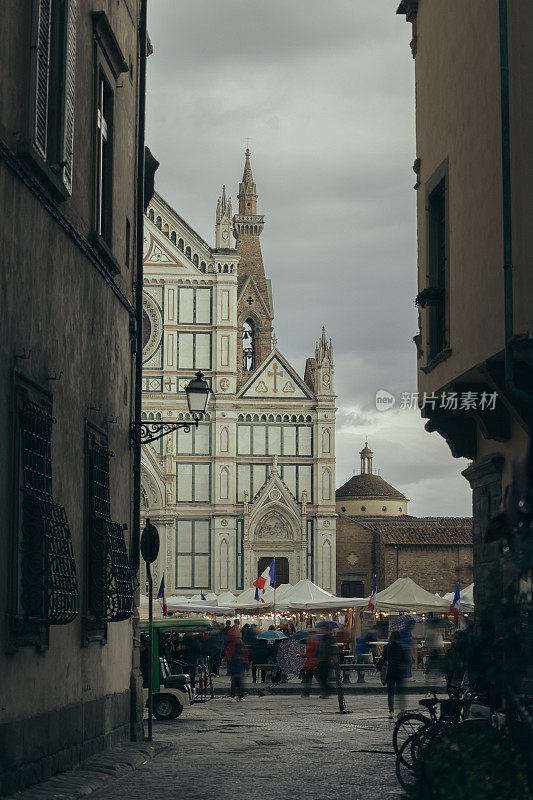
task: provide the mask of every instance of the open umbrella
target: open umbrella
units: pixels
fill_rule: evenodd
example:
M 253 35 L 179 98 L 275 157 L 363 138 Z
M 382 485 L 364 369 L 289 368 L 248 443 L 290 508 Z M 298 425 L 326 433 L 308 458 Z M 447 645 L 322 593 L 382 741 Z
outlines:
M 286 639 L 287 637 L 283 632 L 275 630 L 269 630 L 262 632 L 257 635 L 257 639 L 273 640 L 282 639 Z
M 415 614 L 403 614 L 391 619 L 390 618 L 389 631 L 399 630 L 398 631 L 415 624 L 415 623 L 423 621 L 423 617 Z
M 282 672 L 289 676 L 298 675 L 303 667 L 304 662 L 300 655 L 304 650 L 303 644 L 297 641 L 288 640 L 280 643 L 277 655 L 277 662 Z
M 304 630 L 298 631 L 290 636 L 289 639 L 296 641 L 300 641 L 305 639 L 314 634 L 312 629 L 306 629 Z

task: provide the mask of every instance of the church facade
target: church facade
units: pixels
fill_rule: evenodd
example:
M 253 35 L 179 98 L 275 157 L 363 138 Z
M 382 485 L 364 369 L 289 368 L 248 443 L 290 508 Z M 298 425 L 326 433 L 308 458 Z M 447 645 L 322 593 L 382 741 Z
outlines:
M 142 486 L 142 513 L 157 526 L 161 539 L 161 552 L 153 570 L 156 588 L 164 572 L 167 595 L 245 590 L 275 556 L 278 584 L 308 578 L 334 593 L 336 581 L 335 440 L 334 352 L 323 330 L 302 379 L 278 348 L 273 329 L 274 312 L 271 285 L 265 274 L 260 243 L 265 218 L 257 213 L 257 193 L 247 149 L 235 216 L 224 188 L 216 209 L 215 246 L 211 247 L 156 193 L 147 210 L 144 239 L 143 419 L 171 422 L 188 420 L 185 387 L 197 370 L 202 370 L 212 389 L 206 417 L 189 432 L 180 430 L 143 447 Z

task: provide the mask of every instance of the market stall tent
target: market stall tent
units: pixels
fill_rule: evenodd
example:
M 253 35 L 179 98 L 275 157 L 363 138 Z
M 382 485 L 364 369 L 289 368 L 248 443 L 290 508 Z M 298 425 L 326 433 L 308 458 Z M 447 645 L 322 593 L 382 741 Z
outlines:
M 398 578 L 393 584 L 376 594 L 374 602 L 376 610 L 383 611 L 409 611 L 446 613 L 450 608 L 449 601 L 440 598 L 422 588 L 410 578 Z
M 307 603 L 315 603 L 330 599 L 335 596 L 318 586 L 308 579 L 302 579 L 296 583 L 293 587 L 281 596 L 276 593 L 276 609 L 281 611 L 286 610 L 305 610 Z

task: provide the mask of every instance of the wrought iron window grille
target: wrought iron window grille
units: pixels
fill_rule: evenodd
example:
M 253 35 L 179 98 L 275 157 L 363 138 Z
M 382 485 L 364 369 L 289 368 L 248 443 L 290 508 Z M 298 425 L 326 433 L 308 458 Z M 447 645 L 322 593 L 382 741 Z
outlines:
M 121 524 L 111 521 L 110 509 L 109 460 L 114 454 L 105 443 L 100 442 L 90 433 L 89 437 L 89 572 L 88 611 L 93 618 L 102 622 L 114 622 L 126 620 L 134 613 L 134 595 L 133 572 L 130 564 L 123 530 Z
M 71 535 L 65 510 L 62 506 L 54 502 L 52 494 L 51 443 L 51 428 L 55 421 L 47 409 L 27 399 L 20 410 L 19 420 L 20 450 L 20 534 L 19 547 L 20 563 L 19 622 L 40 622 L 52 625 L 63 625 L 75 620 L 79 610 L 79 591 Z

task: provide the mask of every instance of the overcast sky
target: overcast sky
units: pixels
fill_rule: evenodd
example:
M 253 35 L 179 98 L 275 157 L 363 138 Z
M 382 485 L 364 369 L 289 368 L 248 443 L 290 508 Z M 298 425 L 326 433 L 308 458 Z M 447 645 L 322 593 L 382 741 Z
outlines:
M 224 183 L 235 205 L 248 136 L 259 198 L 257 211 L 266 217 L 261 239 L 266 273 L 272 280 L 278 347 L 302 376 L 323 324 L 333 341 L 338 400 L 337 445 L 337 487 L 353 475 L 366 435 L 383 477 L 410 497 L 409 512 L 416 515 L 471 515 L 469 486 L 460 473 L 469 462 L 454 459 L 440 435 L 426 433 L 418 410 L 375 411 L 375 392 L 384 388 L 397 395 L 416 390 L 416 353 L 411 339 L 416 332 L 416 234 L 414 177 L 414 69 L 409 46 L 412 27 L 396 14 L 397 0 L 182 0 L 150 0 L 149 31 L 154 50 L 148 61 L 147 143 L 160 163 L 155 187 L 207 242 L 213 245 L 216 202 Z

